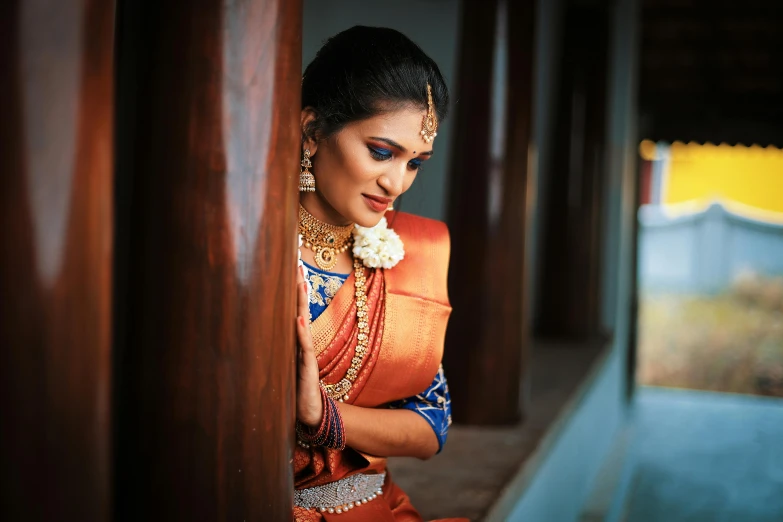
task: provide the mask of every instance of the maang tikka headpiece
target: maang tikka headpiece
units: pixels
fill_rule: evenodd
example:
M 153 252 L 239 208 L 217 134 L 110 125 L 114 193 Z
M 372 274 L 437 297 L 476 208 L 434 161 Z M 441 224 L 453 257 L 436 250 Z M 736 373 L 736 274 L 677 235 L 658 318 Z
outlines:
M 423 140 L 428 144 L 432 142 L 437 135 L 438 122 L 435 113 L 430 84 L 428 82 L 427 86 L 428 106 L 427 113 L 424 118 L 421 133 Z

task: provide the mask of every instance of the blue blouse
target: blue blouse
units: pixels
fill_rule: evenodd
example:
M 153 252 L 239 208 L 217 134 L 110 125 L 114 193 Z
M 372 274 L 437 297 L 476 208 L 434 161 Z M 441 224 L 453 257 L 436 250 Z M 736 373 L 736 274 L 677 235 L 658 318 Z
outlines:
M 451 401 L 447 383 L 442 365 L 430 386 L 418 395 L 390 403 L 389 407 L 393 409 L 408 409 L 419 414 L 427 420 L 437 437 L 440 451 L 445 443 L 451 422 Z M 347 280 L 349 274 L 343 274 L 328 272 L 304 263 L 307 269 L 306 273 L 310 286 L 309 306 L 311 322 L 316 320 L 326 309 L 343 283 Z

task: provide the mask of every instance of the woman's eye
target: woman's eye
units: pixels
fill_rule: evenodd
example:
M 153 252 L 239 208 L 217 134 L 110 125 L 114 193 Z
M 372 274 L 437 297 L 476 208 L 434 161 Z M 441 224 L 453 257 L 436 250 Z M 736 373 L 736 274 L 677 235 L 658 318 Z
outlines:
M 384 161 L 389 159 L 393 156 L 390 150 L 386 149 L 371 147 L 371 145 L 368 149 L 371 155 L 375 160 L 380 161 Z
M 420 169 L 422 162 L 423 161 L 419 159 L 415 159 L 408 162 L 408 168 L 411 170 L 416 170 Z

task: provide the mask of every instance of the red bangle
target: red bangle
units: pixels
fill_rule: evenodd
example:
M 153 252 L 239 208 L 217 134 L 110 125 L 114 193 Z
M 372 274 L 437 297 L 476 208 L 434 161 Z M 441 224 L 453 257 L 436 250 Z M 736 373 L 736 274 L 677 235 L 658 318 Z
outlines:
M 344 426 L 341 415 L 335 401 L 327 396 L 325 388 L 321 385 L 321 392 L 323 408 L 322 422 L 318 429 L 314 431 L 297 420 L 296 431 L 298 438 L 297 443 L 304 448 L 308 448 L 312 446 L 322 446 L 341 450 L 345 448 Z

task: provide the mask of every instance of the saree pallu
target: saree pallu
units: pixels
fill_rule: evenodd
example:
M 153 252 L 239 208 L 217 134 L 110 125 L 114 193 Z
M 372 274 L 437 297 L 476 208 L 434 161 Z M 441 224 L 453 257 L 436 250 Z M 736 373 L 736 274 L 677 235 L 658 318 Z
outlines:
M 405 247 L 405 258 L 392 269 L 365 269 L 368 321 L 370 329 L 367 355 L 345 402 L 364 407 L 380 407 L 392 402 L 416 395 L 429 386 L 438 370 L 442 357 L 446 326 L 451 309 L 447 293 L 447 272 L 449 257 L 449 237 L 445 224 L 405 213 L 389 212 L 386 217 L 392 228 L 400 235 Z M 355 276 L 351 274 L 323 313 L 312 323 L 311 328 L 322 381 L 329 384 L 338 382 L 346 373 L 354 356 L 358 333 L 355 298 Z M 294 457 L 295 487 L 299 489 L 313 487 L 335 481 L 356 473 L 380 473 L 386 470 L 386 458 L 369 455 L 349 448 L 342 451 L 323 448 L 304 449 L 297 446 Z M 351 522 L 360 521 L 417 522 L 423 521 L 407 496 L 388 475 L 381 496 L 346 513 L 332 515 L 295 507 L 295 520 L 304 522 L 335 521 Z

